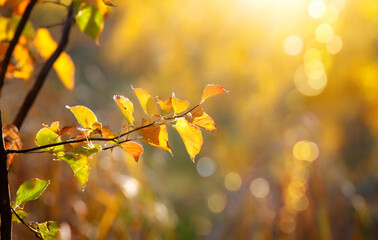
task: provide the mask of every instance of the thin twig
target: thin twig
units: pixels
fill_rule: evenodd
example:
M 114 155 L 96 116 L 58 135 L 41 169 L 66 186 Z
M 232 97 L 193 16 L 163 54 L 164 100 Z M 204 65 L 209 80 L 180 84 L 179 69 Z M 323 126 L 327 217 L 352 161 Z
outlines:
M 3 87 L 7 70 L 14 50 L 18 42 L 24 28 L 27 22 L 31 12 L 34 6 L 37 2 L 39 0 L 31 0 L 27 6 L 25 10 L 19 23 L 18 24 L 14 35 L 5 54 L 5 56 L 1 66 L 0 79 L 0 94 L 1 96 L 1 91 Z
M 132 139 L 128 139 L 121 141 L 117 142 L 117 144 L 114 144 L 114 145 L 102 148 L 103 151 L 112 149 L 118 146 L 123 143 L 128 142 L 134 140 Z
M 196 105 L 189 110 L 185 112 L 182 114 L 176 116 L 165 118 L 163 119 L 166 120 L 174 120 L 174 119 L 182 117 L 186 115 L 194 110 L 201 105 L 199 104 Z
M 39 73 L 37 77 L 33 87 L 28 93 L 17 115 L 13 122 L 14 125 L 19 129 L 20 129 L 22 125 L 25 118 L 34 102 L 46 79 L 48 74 L 52 67 L 55 62 L 63 51 L 68 42 L 68 39 L 72 23 L 73 9 L 73 4 L 71 4 L 68 10 L 65 25 L 63 29 L 62 35 L 58 46 L 54 52 L 46 62 Z
M 65 3 L 63 3 L 59 1 L 58 2 L 54 1 L 49 1 L 46 0 L 42 2 L 44 3 L 48 3 L 55 4 L 59 6 L 62 6 L 67 8 L 70 6 L 63 4 Z
M 118 139 L 122 137 L 130 134 L 134 132 L 151 126 L 155 124 L 155 122 L 149 124 L 147 124 L 129 131 L 120 135 L 110 138 L 95 137 L 89 138 L 71 139 L 61 142 L 44 145 L 28 149 L 18 150 L 14 150 L 10 149 L 6 150 L 7 154 L 14 153 L 26 153 L 33 152 L 44 149 L 52 147 L 74 143 L 86 142 L 95 141 L 112 141 L 116 143 L 121 143 L 125 141 L 122 141 L 118 142 Z
M 11 207 L 11 210 L 14 215 L 15 213 L 15 215 L 22 224 L 24 225 L 30 230 L 35 233 L 36 237 L 40 239 L 43 239 L 41 235 L 37 230 L 33 228 L 19 216 L 15 210 Z
M 95 137 L 89 138 L 71 139 L 61 142 L 44 145 L 32 148 L 20 150 L 14 150 L 10 149 L 6 150 L 7 154 L 16 153 L 32 153 L 43 149 L 74 143 L 86 142 L 95 141 L 111 141 L 116 143 L 115 145 L 103 148 L 102 150 L 107 150 L 113 148 L 117 146 L 121 143 L 129 141 L 129 139 L 123 140 L 124 141 L 119 141 L 119 139 L 125 136 L 129 136 L 132 133 L 143 129 L 154 125 L 161 125 L 166 123 L 164 122 L 158 122 L 154 121 L 154 122 L 133 129 L 129 131 L 116 136 L 111 138 Z M 174 116 L 169 118 L 165 118 L 164 121 L 173 120 L 182 117 L 186 115 L 201 105 L 199 104 L 184 113 L 180 115 Z
M 64 25 L 66 21 L 63 21 L 55 23 L 49 25 L 41 26 L 41 28 L 50 28 Z

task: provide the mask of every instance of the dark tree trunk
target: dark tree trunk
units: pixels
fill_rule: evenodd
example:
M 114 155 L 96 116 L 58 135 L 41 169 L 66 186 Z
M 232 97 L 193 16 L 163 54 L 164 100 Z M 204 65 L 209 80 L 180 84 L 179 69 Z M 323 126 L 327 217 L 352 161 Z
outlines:
M 8 176 L 7 155 L 6 150 L 4 144 L 2 120 L 1 115 L 1 110 L 0 113 L 0 134 L 1 132 L 0 139 L 0 203 L 1 225 L 1 240 L 10 240 L 11 238 L 12 219 L 12 215 L 10 205 L 10 200 L 9 187 Z

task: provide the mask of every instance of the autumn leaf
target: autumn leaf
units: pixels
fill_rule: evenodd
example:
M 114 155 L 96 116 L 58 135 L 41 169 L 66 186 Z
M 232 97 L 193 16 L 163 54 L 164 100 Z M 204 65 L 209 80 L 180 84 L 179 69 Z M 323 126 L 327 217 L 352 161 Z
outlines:
M 173 110 L 172 101 L 172 97 L 168 98 L 170 99 L 165 100 L 158 98 L 157 99 L 158 104 L 159 104 L 161 109 L 165 112 L 168 113 L 172 111 Z
M 123 96 L 118 95 L 114 95 L 113 99 L 118 105 L 121 110 L 121 111 L 126 118 L 131 125 L 134 121 L 133 115 L 134 109 L 132 102 L 127 98 Z
M 13 77 L 22 79 L 26 81 L 29 80 L 32 73 L 34 69 L 34 66 L 33 61 L 29 53 L 27 42 L 26 38 L 23 36 L 21 36 L 19 42 L 16 46 L 13 53 L 13 58 L 15 59 L 15 63 L 10 65 L 7 72 L 7 77 L 9 77 L 9 75 L 13 76 Z
M 53 66 L 58 76 L 63 84 L 67 89 L 72 90 L 74 86 L 74 80 L 75 69 L 74 65 L 70 56 L 63 51 L 55 62 Z M 49 32 L 46 28 L 41 28 L 37 31 L 34 43 L 41 55 L 45 60 L 48 59 L 57 47 L 56 43 L 52 38 Z
M 186 100 L 181 100 L 175 97 L 175 95 L 173 92 L 172 97 L 172 106 L 174 110 L 174 111 L 176 114 L 180 113 L 184 111 L 188 108 L 189 104 L 190 103 Z
M 76 15 L 75 20 L 80 30 L 85 33 L 90 37 L 97 43 L 100 35 L 103 29 L 104 23 L 104 17 L 96 6 L 90 5 L 82 4 L 83 7 L 79 7 L 78 11 Z
M 46 221 L 48 222 L 40 223 L 33 223 L 31 224 L 33 228 L 37 230 L 40 234 L 43 240 L 50 240 L 59 239 L 59 235 L 60 227 L 59 223 L 54 221 Z
M 140 130 L 142 134 L 144 142 L 145 141 L 151 145 L 168 151 L 172 155 L 171 147 L 169 146 L 168 141 L 168 134 L 165 125 L 154 125 L 147 127 Z M 149 120 L 144 120 L 142 125 L 147 125 L 148 121 Z
M 88 108 L 84 106 L 80 105 L 76 106 L 74 106 L 72 107 L 66 106 L 66 108 L 70 109 L 81 126 L 86 129 L 90 129 L 92 128 L 92 124 L 96 124 L 98 123 L 97 118 L 93 112 Z
M 200 130 L 196 127 L 190 124 L 187 120 L 183 119 L 179 119 L 174 126 L 180 135 L 183 141 L 187 151 L 189 155 L 193 162 L 194 162 L 194 157 L 198 154 L 201 149 L 203 141 L 202 135 Z
M 15 203 L 17 206 L 25 202 L 37 199 L 40 196 L 50 183 L 50 181 L 48 180 L 42 180 L 37 178 L 33 178 L 21 184 L 17 191 L 16 196 L 16 201 Z
M 44 127 L 37 133 L 35 141 L 37 146 L 42 146 L 57 143 L 61 143 L 61 140 L 58 134 L 49 128 Z M 61 145 L 57 146 L 46 148 L 55 153 L 64 151 L 64 147 Z
M 208 84 L 205 88 L 202 96 L 202 100 L 201 103 L 202 103 L 207 99 L 213 96 L 215 96 L 221 94 L 229 92 L 225 90 L 222 86 L 214 84 Z
M 58 157 L 69 164 L 74 174 L 77 178 L 81 186 L 84 187 L 88 180 L 90 168 L 87 156 L 79 154 L 74 156 L 73 154 L 67 154 L 67 153 L 62 156 Z
M 72 125 L 70 126 L 66 126 L 62 128 L 62 129 L 58 131 L 58 135 L 60 136 L 65 134 L 69 134 L 74 130 L 76 129 L 76 125 Z
M 12 124 L 9 124 L 3 128 L 3 135 L 5 144 L 5 148 L 8 149 L 17 150 L 21 150 L 22 148 L 22 143 L 21 141 L 19 132 L 16 126 Z M 8 154 L 7 157 L 8 166 L 10 166 L 13 160 L 14 154 Z
M 143 89 L 139 88 L 133 88 L 134 92 L 136 95 L 144 111 L 147 115 L 152 116 L 158 115 L 158 112 L 155 100 L 154 99 L 148 92 Z
M 195 125 L 206 130 L 210 131 L 214 133 L 216 132 L 216 126 L 214 120 L 207 114 L 203 111 L 203 108 L 200 108 L 200 109 L 193 113 L 191 117 L 185 116 L 186 120 L 188 120 L 190 123 Z
M 116 134 L 113 132 L 111 130 L 109 126 L 104 126 L 102 129 L 102 133 L 105 138 L 112 138 L 116 137 Z
M 133 157 L 137 163 L 140 156 L 143 152 L 144 151 L 143 147 L 139 144 L 135 142 L 129 141 L 128 142 L 122 143 L 120 145 L 121 148 Z

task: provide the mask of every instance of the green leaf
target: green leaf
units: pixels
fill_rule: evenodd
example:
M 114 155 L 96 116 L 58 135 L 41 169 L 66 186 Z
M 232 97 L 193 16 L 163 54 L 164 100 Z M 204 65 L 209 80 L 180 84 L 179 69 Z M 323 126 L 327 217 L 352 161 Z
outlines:
M 87 5 L 78 10 L 78 11 L 75 18 L 78 25 L 81 31 L 85 33 L 90 37 L 97 42 L 102 31 L 104 24 L 104 16 L 102 15 L 97 7 L 91 5 Z
M 60 143 L 61 141 L 59 135 L 49 128 L 45 128 L 47 127 L 43 128 L 37 133 L 36 137 L 36 141 L 35 141 L 37 146 L 41 146 L 56 143 Z M 58 145 L 60 146 L 51 147 L 46 149 L 52 150 L 53 152 L 57 152 L 64 151 L 64 146 L 62 145 Z
M 43 240 L 52 240 L 57 239 L 58 235 L 57 234 L 59 233 L 60 229 L 59 223 L 54 221 L 46 221 L 48 222 L 40 223 L 34 223 L 33 222 L 32 227 L 38 230 Z
M 50 181 L 48 180 L 42 180 L 37 178 L 33 178 L 25 182 L 21 185 L 17 191 L 16 196 L 16 205 L 20 205 L 22 203 L 33 200 L 37 199 L 47 187 L 50 183 Z
M 74 149 L 74 153 L 84 155 L 89 157 L 90 156 L 100 151 L 101 148 L 100 145 L 96 144 L 89 144 L 86 146 L 80 146 Z
M 77 178 L 82 187 L 84 187 L 88 180 L 88 179 L 90 168 L 88 161 L 88 157 L 84 155 L 76 155 L 70 154 L 66 154 L 63 156 L 59 158 L 61 159 L 69 164 L 74 174 Z

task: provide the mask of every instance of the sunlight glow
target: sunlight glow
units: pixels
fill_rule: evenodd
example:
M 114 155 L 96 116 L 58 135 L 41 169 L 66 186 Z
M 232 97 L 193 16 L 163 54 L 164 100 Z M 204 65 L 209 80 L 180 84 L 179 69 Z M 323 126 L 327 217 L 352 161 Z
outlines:
M 315 19 L 318 19 L 322 17 L 325 13 L 327 8 L 325 2 L 321 0 L 312 0 L 308 7 L 308 11 L 311 17 Z
M 197 218 L 196 216 L 194 223 L 196 232 L 200 235 L 203 236 L 209 235 L 212 230 L 212 224 L 210 220 L 204 217 L 198 216 Z
M 200 176 L 204 177 L 208 177 L 214 174 L 216 167 L 215 162 L 211 159 L 207 157 L 200 158 L 197 164 L 197 171 Z
M 239 174 L 235 172 L 230 172 L 225 176 L 224 183 L 224 184 L 227 190 L 232 191 L 236 191 L 240 189 L 242 182 L 242 180 Z
M 223 211 L 226 205 L 227 201 L 227 200 L 224 194 L 220 193 L 216 193 L 212 195 L 208 198 L 208 207 L 210 210 L 211 211 L 215 213 L 219 213 Z
M 326 47 L 327 51 L 331 54 L 336 54 L 341 51 L 343 43 L 342 44 L 342 39 L 338 35 L 334 35 L 326 44 Z
M 270 187 L 269 183 L 266 179 L 262 178 L 257 178 L 253 180 L 250 185 L 250 190 L 253 196 L 257 198 L 264 198 L 268 195 L 270 191 Z
M 306 161 L 312 162 L 313 161 L 319 156 L 319 150 L 317 144 L 313 142 L 309 141 L 298 141 L 293 148 L 293 154 L 296 159 Z
M 332 27 L 328 24 L 324 23 L 325 24 L 321 24 L 316 28 L 315 33 L 315 37 L 318 42 L 322 43 L 326 43 L 332 39 L 334 32 Z
M 297 55 L 300 53 L 301 53 L 303 46 L 303 42 L 301 38 L 299 36 L 295 35 L 290 35 L 292 36 L 288 36 L 284 41 L 284 48 L 285 52 L 289 55 Z

